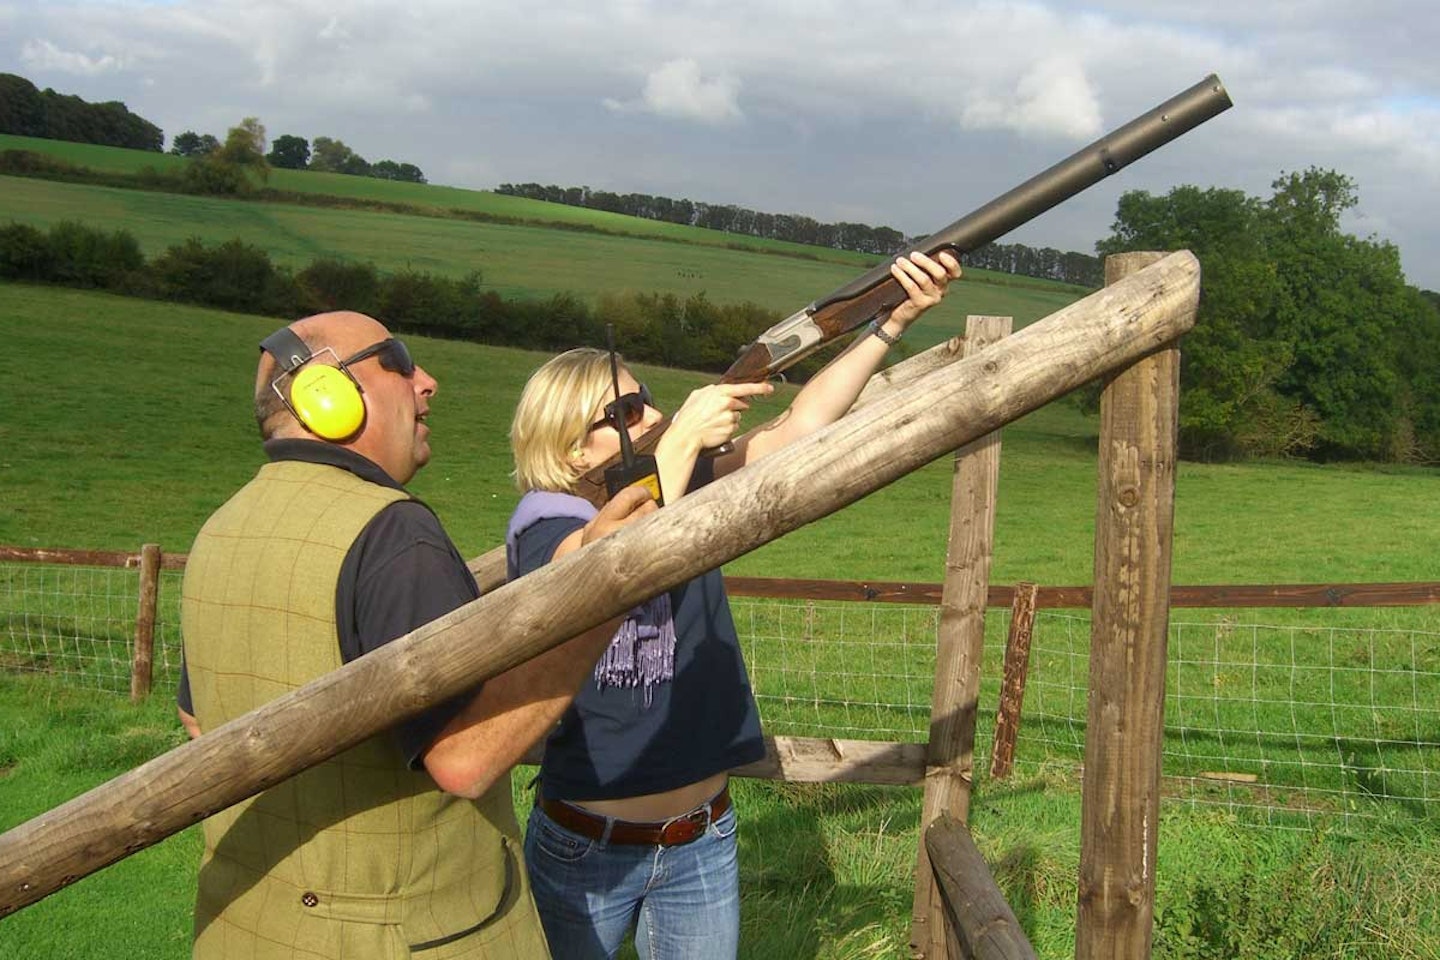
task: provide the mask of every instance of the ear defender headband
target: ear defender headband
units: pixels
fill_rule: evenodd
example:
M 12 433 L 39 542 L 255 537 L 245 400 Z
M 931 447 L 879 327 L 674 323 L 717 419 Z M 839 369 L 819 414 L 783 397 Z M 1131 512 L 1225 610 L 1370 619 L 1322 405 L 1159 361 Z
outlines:
M 342 441 L 357 434 L 364 423 L 366 411 L 360 385 L 343 365 L 333 366 L 310 362 L 318 356 L 287 326 L 270 335 L 259 346 L 277 360 L 282 372 L 271 383 L 272 388 L 287 407 L 307 430 L 326 441 Z M 328 347 L 319 353 L 334 353 Z

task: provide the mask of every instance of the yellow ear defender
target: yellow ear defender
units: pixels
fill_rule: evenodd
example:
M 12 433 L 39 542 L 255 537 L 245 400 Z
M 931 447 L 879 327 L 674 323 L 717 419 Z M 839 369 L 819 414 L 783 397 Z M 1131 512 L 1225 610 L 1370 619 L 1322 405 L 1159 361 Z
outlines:
M 287 325 L 266 338 L 259 346 L 278 360 L 282 373 L 272 382 L 272 388 L 305 428 L 320 438 L 330 441 L 342 441 L 355 435 L 363 426 L 366 412 L 361 387 L 344 367 L 310 362 L 317 356 Z
M 294 413 L 304 426 L 321 438 L 333 441 L 343 440 L 357 433 L 363 424 L 366 410 L 360 389 L 348 372 L 341 368 L 315 364 L 302 367 L 294 376 L 289 391 L 289 400 Z

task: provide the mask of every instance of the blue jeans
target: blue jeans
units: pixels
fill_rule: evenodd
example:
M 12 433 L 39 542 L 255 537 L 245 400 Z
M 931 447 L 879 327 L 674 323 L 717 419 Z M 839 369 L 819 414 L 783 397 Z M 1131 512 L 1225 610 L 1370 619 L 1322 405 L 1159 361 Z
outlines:
M 537 806 L 531 811 L 523 847 L 534 896 L 554 960 L 587 960 L 614 957 L 628 932 L 634 928 L 637 952 L 642 960 L 733 960 L 738 952 L 739 914 L 736 814 L 733 805 L 695 841 L 681 846 L 616 845 L 585 837 L 555 823 Z

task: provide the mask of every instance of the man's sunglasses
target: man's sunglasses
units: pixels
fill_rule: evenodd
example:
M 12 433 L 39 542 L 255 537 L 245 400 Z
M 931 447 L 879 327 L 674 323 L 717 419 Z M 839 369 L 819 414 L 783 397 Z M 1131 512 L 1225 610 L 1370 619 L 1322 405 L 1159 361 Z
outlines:
M 401 341 L 392 338 L 388 338 L 363 348 L 340 362 L 340 367 L 346 368 L 372 356 L 377 356 L 382 369 L 410 378 L 414 375 L 416 366 L 406 347 Z
M 645 408 L 654 405 L 652 396 L 646 384 L 640 383 L 637 391 L 622 395 L 604 406 L 603 418 L 591 424 L 587 429 L 587 433 L 606 426 L 614 426 L 617 421 L 622 419 L 627 430 L 643 421 Z

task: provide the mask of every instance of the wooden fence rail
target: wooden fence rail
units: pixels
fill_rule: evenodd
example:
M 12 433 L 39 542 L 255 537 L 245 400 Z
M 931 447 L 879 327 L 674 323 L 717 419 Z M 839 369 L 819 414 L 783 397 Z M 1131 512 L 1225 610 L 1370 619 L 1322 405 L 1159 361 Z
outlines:
M 1249 608 L 1357 608 L 1440 604 L 1440 581 L 1401 581 L 1397 582 L 1173 585 L 1169 594 L 1171 607 L 1200 609 Z M 883 581 L 727 576 L 724 584 L 729 595 L 777 599 L 882 603 L 937 606 L 941 603 L 942 582 Z M 141 568 L 144 549 L 136 552 L 24 547 L 0 544 L 0 563 L 26 563 L 129 568 Z M 1055 586 L 1022 585 L 1021 589 L 1035 588 L 1034 609 L 1090 609 L 1094 588 L 1087 585 Z M 985 605 L 994 608 L 1012 608 L 1016 586 L 990 585 Z M 160 555 L 159 571 L 183 571 L 187 554 L 165 552 Z
M 925 829 L 923 841 L 947 919 L 945 930 L 947 955 L 978 960 L 1034 960 L 1036 955 L 1013 911 L 1004 897 L 982 855 L 974 843 L 967 825 L 943 813 Z

